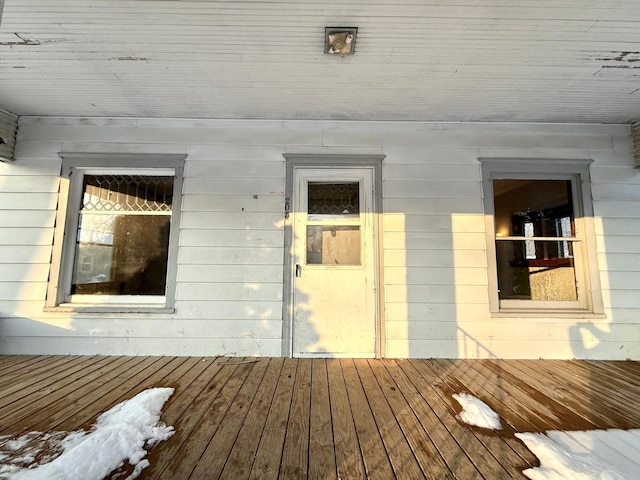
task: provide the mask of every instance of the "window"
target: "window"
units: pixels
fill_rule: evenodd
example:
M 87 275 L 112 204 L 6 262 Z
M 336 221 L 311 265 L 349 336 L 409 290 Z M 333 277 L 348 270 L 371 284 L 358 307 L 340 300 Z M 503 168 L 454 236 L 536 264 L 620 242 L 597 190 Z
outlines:
M 56 228 L 55 255 L 47 301 L 48 308 L 73 308 L 107 310 L 122 309 L 131 310 L 172 308 L 175 281 L 177 233 L 174 228 L 179 210 L 183 156 L 137 156 L 127 161 L 120 156 L 113 159 L 75 154 L 62 155 L 63 161 L 61 205 L 57 220 L 64 225 Z M 123 165 L 155 164 L 156 168 L 131 168 Z M 95 163 L 112 164 L 109 168 L 90 166 Z
M 602 306 L 596 262 L 588 167 L 589 162 L 528 160 L 513 161 L 481 159 L 487 223 L 491 312 L 512 314 L 541 312 L 574 313 L 602 313 Z
M 308 182 L 307 246 L 306 262 L 309 266 L 313 264 L 330 265 L 361 265 L 360 204 L 360 187 L 358 182 L 340 183 Z

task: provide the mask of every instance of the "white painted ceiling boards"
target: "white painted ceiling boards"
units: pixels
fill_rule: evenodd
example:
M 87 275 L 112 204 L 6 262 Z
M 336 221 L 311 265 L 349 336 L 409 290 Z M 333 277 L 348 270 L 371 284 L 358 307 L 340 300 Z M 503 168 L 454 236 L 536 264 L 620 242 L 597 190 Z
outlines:
M 142 117 L 395 120 L 402 121 L 515 121 L 627 123 L 640 120 L 640 0 L 377 0 L 327 1 L 320 0 L 188 1 L 104 0 L 5 0 L 0 29 L 0 107 L 19 115 L 121 116 Z M 358 27 L 356 54 L 343 57 L 324 54 L 324 27 Z

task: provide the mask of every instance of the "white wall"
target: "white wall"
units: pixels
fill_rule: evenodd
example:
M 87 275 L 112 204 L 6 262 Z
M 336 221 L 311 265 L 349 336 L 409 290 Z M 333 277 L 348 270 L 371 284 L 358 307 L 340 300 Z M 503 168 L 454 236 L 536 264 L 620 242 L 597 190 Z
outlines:
M 22 117 L 14 163 L 0 163 L 0 353 L 206 355 L 280 355 L 282 346 L 285 164 L 284 153 L 383 154 L 383 242 L 386 355 L 422 357 L 640 358 L 640 174 L 635 170 L 629 126 L 520 124 L 492 124 L 104 119 Z M 43 311 L 59 185 L 60 152 L 187 153 L 183 195 L 175 314 L 74 314 Z M 606 318 L 490 318 L 488 303 L 487 263 L 479 157 L 591 159 L 598 256 Z

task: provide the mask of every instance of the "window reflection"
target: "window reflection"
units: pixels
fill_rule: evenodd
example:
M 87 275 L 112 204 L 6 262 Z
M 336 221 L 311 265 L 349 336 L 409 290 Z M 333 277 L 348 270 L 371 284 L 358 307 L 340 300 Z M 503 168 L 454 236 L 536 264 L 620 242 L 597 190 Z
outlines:
M 495 220 L 499 294 L 500 299 L 511 299 L 549 301 L 577 301 L 577 291 L 573 251 L 575 236 L 574 210 L 572 201 L 571 182 L 567 180 L 505 180 L 494 180 Z
M 75 259 L 71 290 L 71 294 L 116 295 L 164 295 L 165 293 L 173 185 L 173 177 L 128 175 L 87 175 L 84 179 L 82 204 L 79 214 Z

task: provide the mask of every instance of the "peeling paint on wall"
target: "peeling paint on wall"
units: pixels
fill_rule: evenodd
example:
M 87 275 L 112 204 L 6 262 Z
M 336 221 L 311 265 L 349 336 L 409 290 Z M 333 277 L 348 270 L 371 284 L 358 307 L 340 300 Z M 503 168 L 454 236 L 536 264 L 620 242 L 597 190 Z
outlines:
M 143 61 L 148 62 L 150 58 L 142 57 L 127 56 L 123 57 L 110 57 L 109 60 L 128 61 Z
M 41 45 L 41 42 L 37 40 L 26 38 L 15 31 L 13 34 L 19 40 L 8 41 L 4 41 L 0 42 L 0 45 L 5 46 L 29 45 Z
M 631 51 L 624 51 L 620 52 L 611 52 L 616 56 L 612 57 L 597 58 L 598 60 L 605 61 L 628 62 L 626 63 L 640 62 L 640 52 L 636 51 L 635 52 Z
M 602 62 L 609 62 L 609 63 L 601 66 L 602 69 L 610 69 L 614 68 L 621 69 L 627 69 L 631 68 L 633 69 L 640 68 L 640 51 L 621 51 L 619 52 L 611 52 L 611 56 L 599 57 L 595 60 Z

